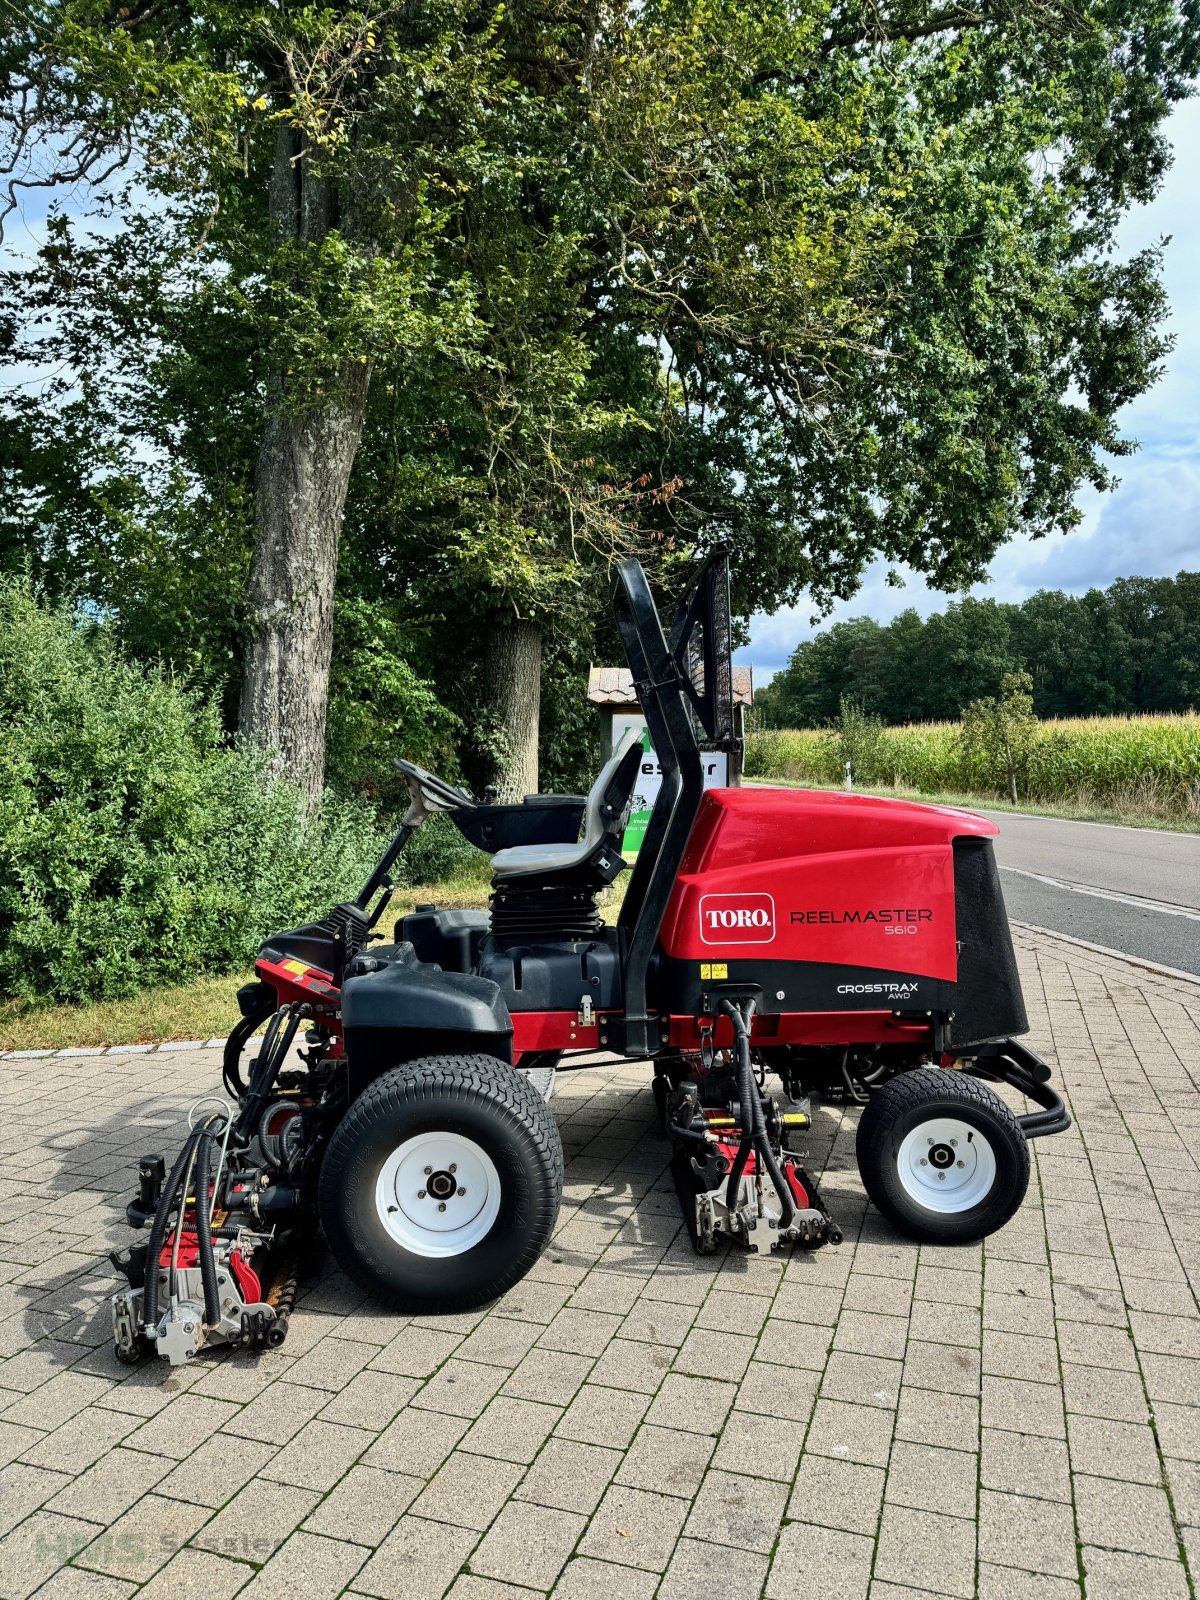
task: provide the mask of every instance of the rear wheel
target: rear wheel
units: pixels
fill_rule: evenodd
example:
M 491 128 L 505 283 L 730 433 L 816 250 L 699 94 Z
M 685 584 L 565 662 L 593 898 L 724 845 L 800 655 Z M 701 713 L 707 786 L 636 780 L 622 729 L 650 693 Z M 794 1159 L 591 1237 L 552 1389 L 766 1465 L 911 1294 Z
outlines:
M 877 1090 L 861 1114 L 855 1151 L 866 1194 L 886 1218 L 911 1237 L 934 1243 L 970 1242 L 994 1233 L 1013 1216 L 1026 1194 L 1030 1167 L 1027 1141 L 1013 1113 L 995 1093 L 974 1078 L 947 1069 L 920 1069 L 900 1074 Z
M 356 1100 L 333 1135 L 322 1166 L 319 1194 L 321 1218 L 333 1254 L 347 1274 L 385 1304 L 412 1312 L 449 1312 L 469 1309 L 496 1298 L 526 1274 L 548 1242 L 559 1208 L 563 1176 L 562 1150 L 557 1128 L 540 1094 L 510 1067 L 486 1055 L 430 1057 L 404 1064 L 376 1079 Z

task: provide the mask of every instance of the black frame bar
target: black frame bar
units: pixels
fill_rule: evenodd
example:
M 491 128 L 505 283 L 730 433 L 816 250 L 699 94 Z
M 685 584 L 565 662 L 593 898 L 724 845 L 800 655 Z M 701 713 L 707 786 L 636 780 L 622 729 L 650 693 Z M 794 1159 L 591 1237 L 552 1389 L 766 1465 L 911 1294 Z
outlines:
M 641 564 L 633 558 L 620 562 L 613 607 L 640 704 L 662 772 L 662 782 L 618 920 L 627 940 L 622 1044 L 626 1055 L 638 1057 L 656 1053 L 663 1042 L 658 1023 L 647 1008 L 647 978 L 663 919 L 703 796 L 702 744 L 737 755 L 737 743 L 732 691 L 728 548 L 720 545 L 706 560 L 679 605 L 668 641 Z

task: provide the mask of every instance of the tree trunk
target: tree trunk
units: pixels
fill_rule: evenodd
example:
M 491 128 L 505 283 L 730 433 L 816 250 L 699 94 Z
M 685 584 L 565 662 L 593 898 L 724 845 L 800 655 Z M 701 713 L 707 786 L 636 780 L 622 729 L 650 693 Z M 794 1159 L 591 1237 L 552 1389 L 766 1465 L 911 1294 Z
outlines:
M 495 782 L 501 801 L 519 801 L 526 794 L 537 793 L 541 665 L 541 629 L 530 621 L 517 621 L 508 625 L 496 624 L 489 629 L 484 644 L 484 691 L 487 704 L 503 737 L 506 751 L 499 763 Z
M 332 644 L 332 615 L 340 536 L 350 472 L 361 441 L 370 370 L 365 363 L 348 362 L 328 377 L 326 398 L 301 407 L 282 405 L 285 385 L 281 374 L 273 380 L 258 453 L 254 548 L 248 591 L 249 636 L 244 658 L 239 726 L 242 735 L 272 754 L 281 772 L 299 786 L 310 809 L 319 801 L 324 781 L 326 719 Z M 328 185 L 308 178 L 292 129 L 280 129 L 270 195 L 270 212 L 283 236 L 316 243 L 336 222 L 337 198 Z

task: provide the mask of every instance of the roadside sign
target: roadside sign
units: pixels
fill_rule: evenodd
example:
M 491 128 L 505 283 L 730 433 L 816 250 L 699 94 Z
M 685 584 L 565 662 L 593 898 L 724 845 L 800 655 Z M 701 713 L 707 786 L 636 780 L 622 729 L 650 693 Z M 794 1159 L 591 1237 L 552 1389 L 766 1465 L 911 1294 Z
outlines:
M 612 747 L 616 749 L 630 728 L 637 731 L 642 743 L 643 757 L 633 797 L 633 806 L 622 843 L 622 854 L 636 855 L 642 844 L 651 813 L 661 785 L 662 772 L 658 759 L 651 745 L 645 718 L 638 714 L 618 711 L 613 714 Z M 723 751 L 704 751 L 702 755 L 705 788 L 727 787 L 728 783 L 728 759 Z

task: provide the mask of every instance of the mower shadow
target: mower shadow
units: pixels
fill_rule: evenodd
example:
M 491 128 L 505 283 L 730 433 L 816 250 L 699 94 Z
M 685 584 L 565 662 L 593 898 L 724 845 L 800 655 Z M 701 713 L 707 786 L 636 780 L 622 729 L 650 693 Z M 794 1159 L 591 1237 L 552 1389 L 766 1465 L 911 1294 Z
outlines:
M 205 1087 L 198 1076 L 182 1103 L 178 1091 L 155 1094 L 156 1083 L 138 1085 L 137 1111 L 122 1107 L 99 1120 L 88 1117 L 98 1098 L 76 1100 L 74 1118 L 61 1122 L 40 1144 L 34 1209 L 36 1230 L 22 1246 L 10 1244 L 5 1255 L 20 1268 L 5 1287 L 15 1307 L 0 1325 L 0 1355 L 10 1356 L 37 1344 L 41 1358 L 52 1368 L 74 1368 L 124 1381 L 185 1387 L 187 1379 L 156 1362 L 130 1372 L 112 1355 L 109 1298 L 125 1281 L 109 1256 L 138 1241 L 127 1226 L 123 1207 L 134 1189 L 138 1156 L 158 1150 L 170 1157 L 186 1133 L 186 1105 Z M 755 1270 L 755 1258 L 735 1245 L 723 1245 L 714 1256 L 696 1256 L 690 1245 L 668 1164 L 669 1148 L 659 1131 L 647 1076 L 620 1095 L 606 1082 L 602 1105 L 582 1116 L 589 1099 L 567 1092 L 551 1103 L 561 1124 L 566 1162 L 563 1219 L 544 1257 L 548 1275 L 565 1283 L 595 1270 L 648 1277 L 652 1274 L 746 1276 Z M 854 1120 L 839 1106 L 816 1106 L 804 1159 L 850 1243 L 859 1232 L 868 1208 L 859 1186 L 853 1150 Z M 306 1348 L 315 1329 L 303 1334 L 303 1319 L 381 1314 L 339 1269 L 319 1239 L 304 1264 L 293 1341 Z M 801 1272 L 811 1253 L 798 1249 L 779 1256 Z M 229 1351 L 213 1351 L 196 1364 L 200 1370 L 228 1357 Z M 165 1057 L 136 1058 L 136 1066 L 156 1060 L 160 1069 Z

